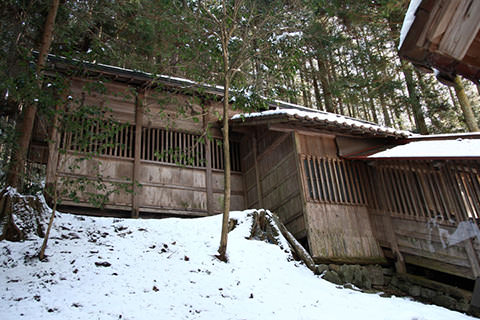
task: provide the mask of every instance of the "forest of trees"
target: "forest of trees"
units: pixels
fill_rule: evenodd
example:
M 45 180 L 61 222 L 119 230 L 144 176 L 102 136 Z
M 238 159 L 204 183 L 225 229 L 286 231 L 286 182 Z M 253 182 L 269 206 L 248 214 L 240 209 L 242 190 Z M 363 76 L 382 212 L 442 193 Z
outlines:
M 299 1 L 236 0 L 226 2 L 243 6 L 257 6 L 256 16 L 243 16 L 228 44 L 232 60 L 241 54 L 247 61 L 236 67 L 238 72 L 231 86 L 243 92 L 250 90 L 273 99 L 279 99 L 313 108 L 360 118 L 385 125 L 421 133 L 460 132 L 467 130 L 454 88 L 439 84 L 431 74 L 422 74 L 406 63 L 400 61 L 396 52 L 401 25 L 409 1 L 380 0 L 374 1 L 325 0 Z M 76 59 L 146 71 L 151 73 L 185 77 L 202 82 L 222 84 L 221 48 L 212 30 L 212 22 L 202 18 L 201 8 L 195 1 L 91 0 L 63 1 L 59 5 L 50 53 Z M 2 80 L 0 84 L 2 118 L 15 119 L 22 105 L 33 103 L 32 99 L 41 99 L 42 92 L 36 92 L 31 84 L 35 81 L 35 71 L 28 67 L 34 50 L 38 51 L 44 29 L 44 22 L 52 1 L 31 1 L 9 0 L 0 4 L 1 19 L 0 31 L 1 43 L 0 69 Z M 468 82 L 463 81 L 478 121 L 478 89 Z M 246 44 L 254 28 L 270 30 Z M 215 1 L 204 1 L 204 6 L 214 7 Z M 235 14 L 252 14 L 244 10 Z M 268 10 L 277 7 L 275 11 Z

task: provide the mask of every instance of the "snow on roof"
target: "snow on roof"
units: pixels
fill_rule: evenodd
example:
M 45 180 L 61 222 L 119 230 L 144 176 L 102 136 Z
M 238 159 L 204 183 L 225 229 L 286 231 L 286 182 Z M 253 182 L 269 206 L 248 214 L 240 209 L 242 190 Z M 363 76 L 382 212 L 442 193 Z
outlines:
M 469 138 L 480 139 L 480 132 L 468 132 L 464 133 L 443 133 L 439 134 L 423 135 L 415 135 L 411 137 L 408 138 L 410 139 L 419 140 L 423 140 L 444 139 L 452 139 L 465 138 Z
M 389 149 L 368 156 L 368 158 L 480 158 L 480 139 L 465 139 L 459 138 L 454 140 L 433 140 L 413 141 L 404 145 L 399 145 Z
M 197 82 L 189 79 L 183 78 L 160 74 L 155 74 L 143 71 L 142 70 L 130 69 L 102 63 L 97 63 L 84 60 L 69 58 L 57 55 L 49 54 L 48 59 L 54 62 L 59 61 L 67 63 L 70 62 L 78 63 L 95 70 L 121 74 L 127 74 L 130 76 L 140 77 L 145 81 L 152 81 L 154 80 L 167 82 L 171 84 L 185 88 L 190 87 L 199 87 L 213 91 L 216 94 L 223 94 L 223 86 Z
M 302 107 L 289 104 L 285 107 L 280 107 L 275 110 L 271 110 L 260 112 L 241 114 L 233 116 L 231 120 L 237 120 L 245 118 L 265 118 L 279 116 L 290 116 L 300 120 L 312 120 L 346 128 L 365 130 L 374 133 L 379 133 L 404 137 L 414 135 L 410 132 L 378 125 L 373 123 L 336 114 Z M 290 108 L 288 107 L 298 107 L 302 109 Z
M 400 35 L 400 40 L 398 48 L 399 50 L 403 43 L 409 30 L 415 19 L 415 15 L 418 8 L 422 2 L 422 0 L 411 0 L 411 1 L 404 19 L 401 30 Z

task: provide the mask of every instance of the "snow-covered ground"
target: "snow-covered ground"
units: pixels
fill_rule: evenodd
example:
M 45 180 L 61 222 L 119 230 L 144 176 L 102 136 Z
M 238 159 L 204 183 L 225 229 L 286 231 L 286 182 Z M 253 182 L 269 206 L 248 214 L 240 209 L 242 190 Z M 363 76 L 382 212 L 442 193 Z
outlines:
M 251 225 L 249 211 L 231 213 L 240 223 L 229 235 L 228 264 L 214 258 L 219 242 L 221 216 L 193 219 L 135 220 L 84 217 L 60 213 L 56 219 L 47 251 L 48 261 L 40 262 L 35 256 L 41 244 L 41 239 L 36 238 L 19 243 L 0 242 L 0 319 L 246 319 L 417 319 L 448 320 L 473 318 L 440 307 L 418 303 L 405 298 L 383 298 L 376 294 L 367 294 L 348 289 L 341 289 L 315 275 L 303 265 L 291 259 L 286 242 L 281 238 L 282 247 L 257 240 L 247 240 Z

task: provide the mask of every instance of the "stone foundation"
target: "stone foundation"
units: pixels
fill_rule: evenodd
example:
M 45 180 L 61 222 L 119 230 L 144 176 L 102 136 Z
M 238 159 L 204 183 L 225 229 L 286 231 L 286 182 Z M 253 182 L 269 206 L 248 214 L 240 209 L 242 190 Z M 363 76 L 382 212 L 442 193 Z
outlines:
M 467 313 L 479 317 L 480 313 L 478 309 L 470 307 L 470 303 L 472 296 L 472 292 L 417 276 L 408 274 L 400 274 L 395 272 L 393 268 L 384 267 L 377 265 L 370 265 L 366 266 L 356 265 L 339 265 L 331 264 L 329 265 L 321 264 L 316 266 L 316 272 L 324 279 L 345 288 L 371 293 L 375 293 L 382 292 L 382 296 L 407 296 L 424 303 L 428 303 L 442 306 L 449 309 Z

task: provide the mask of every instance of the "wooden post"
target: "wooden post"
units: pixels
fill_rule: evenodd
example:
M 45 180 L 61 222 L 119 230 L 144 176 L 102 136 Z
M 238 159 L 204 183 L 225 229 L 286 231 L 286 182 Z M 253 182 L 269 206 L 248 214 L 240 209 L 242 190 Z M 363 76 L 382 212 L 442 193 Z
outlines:
M 307 210 L 306 188 L 305 174 L 303 169 L 303 165 L 301 162 L 301 157 L 302 151 L 300 148 L 300 138 L 298 132 L 295 131 L 290 134 L 293 144 L 295 161 L 297 176 L 297 181 L 299 188 L 302 205 L 302 214 L 304 219 L 305 229 L 308 246 L 311 248 L 310 244 L 312 243 L 311 235 L 310 231 L 309 226 L 311 226 L 309 213 Z
M 260 176 L 258 163 L 257 156 L 257 141 L 255 136 L 253 134 L 252 139 L 252 149 L 254 161 L 255 171 L 255 175 L 257 187 L 257 197 L 259 208 L 263 208 L 263 195 Z
M 208 215 L 214 215 L 213 193 L 212 170 L 212 161 L 211 144 L 211 140 L 209 139 L 207 133 L 207 137 L 205 140 L 205 160 L 206 168 L 205 179 L 207 198 L 207 209 Z M 203 116 L 203 127 L 206 132 L 208 129 L 208 114 Z
M 466 241 L 465 242 L 465 250 L 467 254 L 467 257 L 471 267 L 472 273 L 475 278 L 479 278 L 480 276 L 480 266 L 478 256 L 473 246 L 472 242 L 472 238 L 471 238 Z
M 139 206 L 140 208 L 139 199 L 139 189 L 138 185 L 140 176 L 141 156 L 142 133 L 143 127 L 143 107 L 145 95 L 144 89 L 137 92 L 135 104 L 135 150 L 134 154 L 133 175 L 133 181 L 132 210 L 132 218 L 139 218 Z
M 393 212 L 387 208 L 385 202 L 387 202 L 387 195 L 389 191 L 384 189 L 383 186 L 386 186 L 385 177 L 383 171 L 378 170 L 380 177 L 380 185 L 381 186 L 377 185 L 377 194 L 379 194 L 381 200 L 384 204 L 380 207 L 382 211 L 384 228 L 391 246 L 392 251 L 394 254 L 396 259 L 395 264 L 395 268 L 398 273 L 406 273 L 406 266 L 404 258 L 398 246 L 397 238 L 393 226 L 391 214 Z

